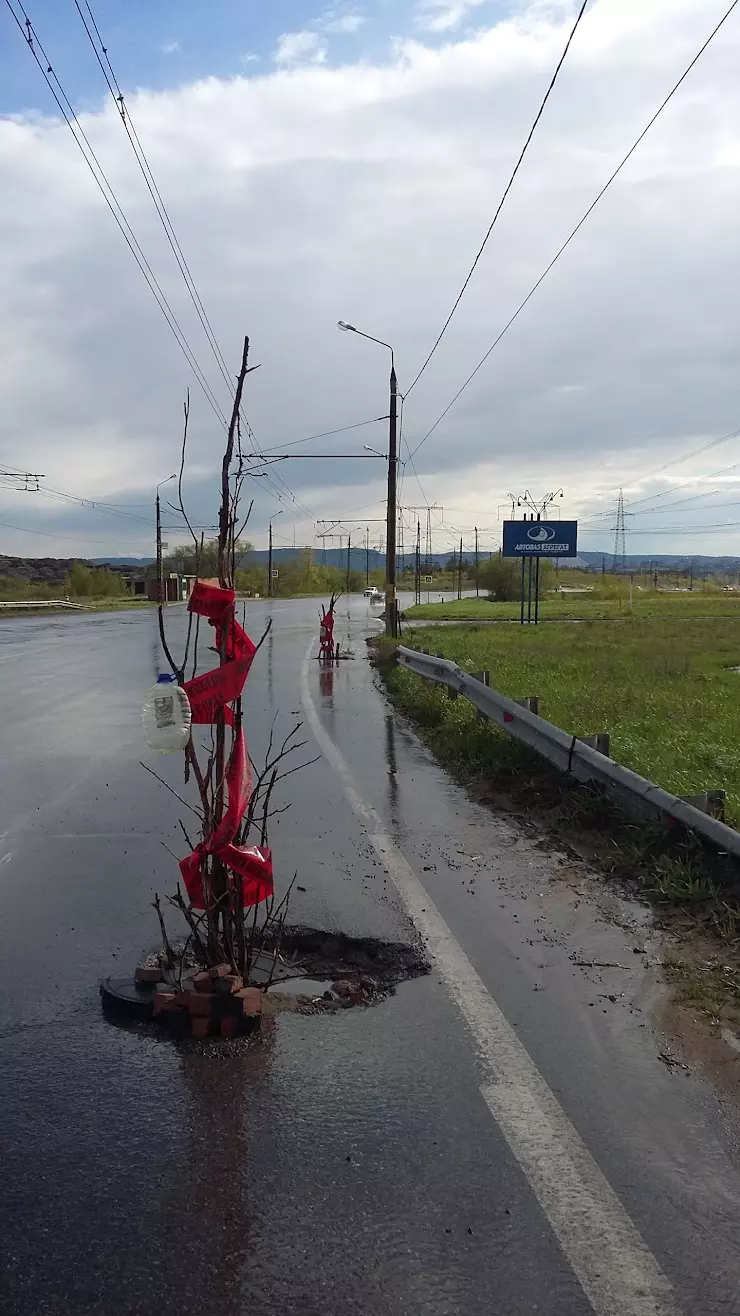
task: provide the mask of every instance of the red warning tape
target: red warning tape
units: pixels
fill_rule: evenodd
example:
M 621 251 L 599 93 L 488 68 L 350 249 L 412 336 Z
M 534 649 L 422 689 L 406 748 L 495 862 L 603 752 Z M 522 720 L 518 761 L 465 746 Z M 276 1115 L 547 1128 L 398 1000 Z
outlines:
M 244 735 L 241 726 L 235 737 L 225 775 L 227 805 L 220 824 L 208 840 L 200 843 L 187 858 L 180 862 L 181 873 L 192 905 L 196 908 L 206 908 L 204 883 L 207 879 L 206 857 L 211 855 L 220 860 L 241 882 L 243 906 L 252 906 L 271 896 L 274 888 L 271 852 L 268 848 L 237 846 L 233 844 L 250 798 L 252 785 Z M 214 724 L 221 711 L 228 725 L 233 726 L 233 715 L 229 704 L 240 696 L 257 648 L 234 617 L 235 592 L 197 580 L 191 595 L 189 610 L 208 619 L 215 630 L 216 647 L 220 653 L 226 627 L 226 663 L 183 684 L 191 705 L 192 722 L 196 724 Z

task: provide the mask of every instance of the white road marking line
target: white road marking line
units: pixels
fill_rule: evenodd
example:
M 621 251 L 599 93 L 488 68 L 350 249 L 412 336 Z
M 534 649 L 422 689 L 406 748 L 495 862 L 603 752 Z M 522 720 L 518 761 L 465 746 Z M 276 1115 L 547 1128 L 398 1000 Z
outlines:
M 671 1285 L 539 1071 L 417 877 L 386 830 L 378 813 L 365 801 L 354 782 L 344 756 L 322 726 L 309 688 L 308 674 L 314 643 L 308 648 L 301 670 L 302 699 L 310 728 L 322 752 L 338 774 L 353 810 L 363 824 L 373 847 L 384 862 L 407 909 L 474 1038 L 484 1079 L 480 1091 L 527 1179 L 596 1316 L 678 1316 Z

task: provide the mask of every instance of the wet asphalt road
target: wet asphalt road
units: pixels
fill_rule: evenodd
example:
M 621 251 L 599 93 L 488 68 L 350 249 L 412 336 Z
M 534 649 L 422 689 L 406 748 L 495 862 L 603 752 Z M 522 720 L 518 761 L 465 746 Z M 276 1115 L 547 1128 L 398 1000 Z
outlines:
M 141 769 L 140 704 L 160 665 L 155 617 L 150 612 L 5 620 L 0 624 L 0 1136 L 0 1313 L 183 1316 L 195 1313 L 322 1316 L 445 1316 L 449 1313 L 578 1316 L 593 1309 L 481 1093 L 478 1060 L 466 1026 L 437 973 L 403 986 L 383 1005 L 327 1017 L 280 1017 L 256 1041 L 232 1047 L 175 1045 L 112 1027 L 100 1015 L 97 980 L 157 945 L 151 893 L 171 889 L 175 863 L 161 842 L 182 854 L 176 802 Z M 640 932 L 606 919 L 563 882 L 558 862 L 507 823 L 476 807 L 432 762 L 403 723 L 392 717 L 364 658 L 364 636 L 377 627 L 364 601 L 341 604 L 337 636 L 350 638 L 357 658 L 328 673 L 309 663 L 308 682 L 323 726 L 344 754 L 360 794 L 372 805 L 518 1036 L 670 1281 L 680 1310 L 700 1316 L 740 1312 L 739 1193 L 735 1114 L 700 1078 L 669 1070 L 657 1059 L 662 1043 L 640 1003 Z M 322 760 L 288 780 L 292 805 L 273 829 L 278 882 L 300 873 L 291 917 L 317 926 L 408 941 L 414 934 L 394 887 L 330 764 Z M 249 749 L 259 759 L 275 712 L 282 730 L 303 716 L 299 672 L 317 621 L 317 600 L 252 604 L 247 627 L 256 636 L 270 607 L 274 626 L 247 684 Z M 630 965 L 627 972 L 588 972 L 572 964 L 572 953 Z M 174 636 L 184 633 L 184 611 L 173 608 L 167 622 Z M 179 764 L 164 769 L 176 785 Z

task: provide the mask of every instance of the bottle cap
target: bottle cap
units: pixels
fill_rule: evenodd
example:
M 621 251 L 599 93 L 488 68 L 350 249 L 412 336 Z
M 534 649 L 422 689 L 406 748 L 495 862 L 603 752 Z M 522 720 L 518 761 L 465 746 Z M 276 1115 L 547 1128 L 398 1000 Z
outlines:
M 174 675 L 167 673 L 163 673 L 158 675 L 157 682 L 159 684 L 172 683 L 176 681 L 176 677 Z

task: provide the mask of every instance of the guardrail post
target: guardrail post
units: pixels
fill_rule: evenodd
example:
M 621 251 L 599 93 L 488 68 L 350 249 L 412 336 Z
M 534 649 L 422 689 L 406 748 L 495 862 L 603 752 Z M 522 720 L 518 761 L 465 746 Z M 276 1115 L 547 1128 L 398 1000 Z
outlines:
M 698 809 L 702 812 L 723 822 L 725 815 L 726 792 L 721 789 L 709 789 L 697 794 L 678 797 L 680 799 Z
M 587 745 L 606 757 L 610 757 L 610 733 L 596 733 L 591 735 L 576 738 L 578 741 Z
M 539 715 L 539 696 L 530 696 L 513 700 L 517 704 L 535 715 Z

